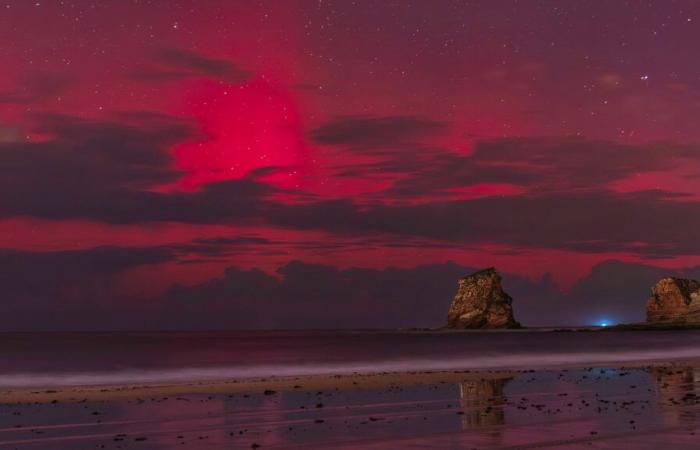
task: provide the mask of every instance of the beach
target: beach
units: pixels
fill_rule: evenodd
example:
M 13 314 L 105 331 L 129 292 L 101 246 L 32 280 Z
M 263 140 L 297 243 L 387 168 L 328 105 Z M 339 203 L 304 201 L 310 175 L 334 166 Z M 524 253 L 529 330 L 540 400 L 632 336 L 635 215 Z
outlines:
M 542 333 L 528 331 L 508 333 L 421 334 L 397 332 L 312 333 L 314 345 L 302 351 L 310 333 L 138 334 L 93 336 L 87 341 L 84 335 L 52 336 L 53 366 L 22 366 L 9 350 L 0 377 L 0 449 L 204 449 L 286 448 L 311 449 L 471 449 L 696 448 L 699 410 L 700 355 L 688 357 L 689 350 L 661 352 L 660 347 L 676 340 L 695 347 L 693 332 Z M 46 336 L 7 336 L 18 352 L 46 351 L 32 347 Z M 101 347 L 102 362 L 71 360 L 71 352 L 86 354 L 85 347 L 74 349 L 78 342 Z M 498 356 L 504 362 L 498 367 L 431 369 L 425 367 L 489 364 Z M 329 351 L 347 364 L 320 365 Z M 249 355 L 267 354 L 267 367 Z M 170 354 L 163 349 L 176 343 L 180 353 Z M 215 370 L 205 363 L 216 360 Z M 139 342 L 130 353 L 124 350 Z M 269 374 L 273 366 L 280 374 Z
M 307 376 L 160 385 L 89 386 L 54 389 L 3 391 L 0 409 L 0 448 L 35 449 L 144 448 L 150 449 L 267 448 L 427 448 L 661 448 L 695 448 L 700 410 L 696 388 L 700 375 L 699 365 L 694 361 L 675 361 L 617 367 L 460 371 Z

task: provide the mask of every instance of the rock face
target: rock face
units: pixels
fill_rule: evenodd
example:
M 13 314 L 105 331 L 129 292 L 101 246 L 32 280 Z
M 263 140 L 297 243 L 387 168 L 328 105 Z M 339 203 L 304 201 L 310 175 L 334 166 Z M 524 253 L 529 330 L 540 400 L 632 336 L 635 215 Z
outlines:
M 662 279 L 653 287 L 651 297 L 647 300 L 646 311 L 647 323 L 660 324 L 700 324 L 700 283 L 694 280 L 668 277 Z
M 500 274 L 493 268 L 488 268 L 464 277 L 459 280 L 458 291 L 452 302 L 448 315 L 448 328 L 457 329 L 482 329 L 505 328 L 519 328 L 520 324 L 513 318 L 512 303 L 512 298 L 502 290 Z

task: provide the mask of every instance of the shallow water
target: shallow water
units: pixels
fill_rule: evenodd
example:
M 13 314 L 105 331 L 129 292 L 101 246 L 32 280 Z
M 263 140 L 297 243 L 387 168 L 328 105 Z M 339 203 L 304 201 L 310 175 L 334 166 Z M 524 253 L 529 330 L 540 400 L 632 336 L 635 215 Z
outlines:
M 700 333 L 693 331 L 637 332 L 564 332 L 531 331 L 462 332 L 294 331 L 252 331 L 248 332 L 112 333 L 7 333 L 0 335 L 0 387 L 51 386 L 161 382 L 329 373 L 474 369 L 479 368 L 542 368 L 573 364 L 622 364 L 633 361 L 685 359 L 700 358 Z
M 270 394 L 199 395 L 131 400 L 45 404 L 0 405 L 0 448 L 75 450 L 100 448 L 191 449 L 281 448 L 394 449 L 550 448 L 554 449 L 583 448 L 696 449 L 700 415 L 697 391 L 700 370 L 690 367 L 669 369 L 627 370 L 605 369 L 536 371 L 501 379 L 401 386 L 379 389 L 311 391 L 295 390 Z

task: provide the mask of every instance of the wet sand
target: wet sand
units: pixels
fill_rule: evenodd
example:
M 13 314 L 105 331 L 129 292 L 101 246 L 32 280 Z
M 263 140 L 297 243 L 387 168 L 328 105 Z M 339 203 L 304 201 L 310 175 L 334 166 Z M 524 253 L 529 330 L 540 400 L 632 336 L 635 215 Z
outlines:
M 581 448 L 696 448 L 700 431 L 700 365 L 693 361 L 629 364 L 623 368 L 601 367 L 572 367 L 537 370 L 421 372 L 313 376 L 138 386 L 98 386 L 4 391 L 0 393 L 0 449 L 122 449 L 131 448 L 154 449 L 317 448 L 364 449 Z
M 50 387 L 45 389 L 40 388 L 7 390 L 0 390 L 0 399 L 5 403 L 49 403 L 56 400 L 72 402 L 79 401 L 127 400 L 145 397 L 158 397 L 185 394 L 229 394 L 263 392 L 267 390 L 282 391 L 296 390 L 309 391 L 347 389 L 380 389 L 397 385 L 457 383 L 465 380 L 480 379 L 494 379 L 512 376 L 517 371 L 489 370 L 477 371 L 402 372 L 393 372 L 369 374 L 333 375 L 316 375 L 269 378 L 260 378 L 168 384 L 156 384 L 97 386 L 80 386 L 65 388 Z

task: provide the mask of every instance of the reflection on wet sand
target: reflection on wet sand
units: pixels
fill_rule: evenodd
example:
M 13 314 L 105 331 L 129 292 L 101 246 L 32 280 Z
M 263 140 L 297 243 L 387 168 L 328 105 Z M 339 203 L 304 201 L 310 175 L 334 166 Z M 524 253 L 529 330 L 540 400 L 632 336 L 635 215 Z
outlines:
M 504 393 L 504 388 L 507 383 L 512 380 L 512 377 L 502 379 L 467 381 L 463 382 L 458 385 L 459 389 L 460 403 L 463 410 L 462 421 L 463 429 L 467 429 L 480 426 L 491 426 L 504 424 L 505 418 L 503 406 L 505 404 Z
M 197 394 L 136 398 L 108 401 L 76 398 L 46 403 L 0 403 L 0 449 L 39 450 L 69 450 L 104 448 L 146 448 L 153 450 L 228 448 L 378 449 L 487 448 L 575 448 L 620 449 L 697 448 L 695 434 L 699 431 L 700 413 L 695 385 L 700 372 L 690 367 L 667 367 L 655 369 L 608 369 L 596 368 L 542 371 L 522 371 L 508 378 L 502 375 L 467 373 L 460 380 L 400 383 L 374 387 L 342 389 L 337 387 L 258 390 L 226 394 Z
M 465 381 L 458 385 L 459 389 L 460 404 L 462 409 L 461 421 L 463 430 L 468 430 L 475 427 L 493 427 L 488 432 L 490 445 L 496 445 L 501 443 L 502 429 L 497 426 L 505 424 L 505 412 L 504 407 L 505 403 L 504 390 L 507 383 L 512 380 L 512 377 L 499 379 L 488 379 Z
M 670 426 L 694 425 L 700 417 L 700 411 L 692 405 L 697 405 L 700 401 L 697 391 L 697 382 L 700 378 L 700 369 L 691 367 L 675 368 L 665 368 L 655 367 L 648 370 L 655 383 L 658 401 L 665 423 Z

